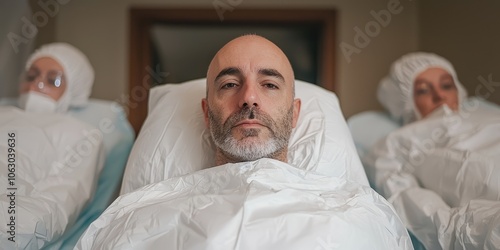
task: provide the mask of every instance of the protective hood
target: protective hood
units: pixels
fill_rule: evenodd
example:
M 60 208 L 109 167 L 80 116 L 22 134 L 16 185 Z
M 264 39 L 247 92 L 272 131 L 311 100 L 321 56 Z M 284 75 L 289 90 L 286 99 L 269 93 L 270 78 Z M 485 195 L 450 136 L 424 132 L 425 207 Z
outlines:
M 458 91 L 459 103 L 459 108 L 461 103 L 467 96 L 467 92 L 458 79 L 455 71 L 451 63 L 443 57 L 432 53 L 420 52 L 415 52 L 403 56 L 392 64 L 388 75 L 382 79 L 379 85 L 377 96 L 379 101 L 390 113 L 393 118 L 404 124 L 421 119 L 421 116 L 415 106 L 413 96 L 413 84 L 415 79 L 419 74 L 428 69 L 434 67 L 438 67 L 444 69 L 452 76 Z

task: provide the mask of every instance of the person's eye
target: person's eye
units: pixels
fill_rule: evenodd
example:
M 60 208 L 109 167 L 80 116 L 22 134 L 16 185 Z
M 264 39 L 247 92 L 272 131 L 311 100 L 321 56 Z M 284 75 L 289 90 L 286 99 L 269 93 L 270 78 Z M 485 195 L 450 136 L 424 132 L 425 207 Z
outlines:
M 38 76 L 39 75 L 33 74 L 26 74 L 25 77 L 25 81 L 30 82 L 34 81 Z
M 30 68 L 30 69 L 26 71 L 24 75 L 24 79 L 29 82 L 36 80 L 40 75 L 40 73 L 38 69 L 34 68 Z
M 62 81 L 61 77 L 51 77 L 53 78 L 48 78 L 48 82 L 53 86 L 56 87 L 60 87 L 62 83 L 61 81 Z
M 264 84 L 263 85 L 263 86 L 269 89 L 279 89 L 277 85 L 270 83 L 266 83 Z
M 429 93 L 429 90 L 427 89 L 417 89 L 415 92 L 416 95 L 424 95 Z
M 442 89 L 446 90 L 450 90 L 455 89 L 455 87 L 454 83 L 446 83 L 442 84 Z
M 222 89 L 228 89 L 233 88 L 237 86 L 236 83 L 234 83 L 230 82 L 230 83 L 223 84 L 221 88 Z

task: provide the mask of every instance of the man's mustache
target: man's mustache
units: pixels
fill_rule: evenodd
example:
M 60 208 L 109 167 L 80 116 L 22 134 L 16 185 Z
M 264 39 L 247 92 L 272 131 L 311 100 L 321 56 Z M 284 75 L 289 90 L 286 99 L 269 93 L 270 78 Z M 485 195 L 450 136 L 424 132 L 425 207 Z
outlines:
M 229 117 L 224 124 L 224 128 L 230 129 L 235 125 L 240 122 L 247 119 L 259 121 L 261 124 L 267 127 L 272 130 L 273 125 L 273 121 L 269 115 L 263 112 L 258 108 L 254 106 L 250 107 L 245 107 L 241 109 Z

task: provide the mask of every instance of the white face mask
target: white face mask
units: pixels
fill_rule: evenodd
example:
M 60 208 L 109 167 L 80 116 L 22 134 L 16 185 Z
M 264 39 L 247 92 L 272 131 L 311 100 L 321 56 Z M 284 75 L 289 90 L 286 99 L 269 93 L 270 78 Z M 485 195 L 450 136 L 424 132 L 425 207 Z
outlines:
M 456 111 L 454 111 L 446 104 L 444 104 L 439 107 L 435 109 L 429 114 L 426 117 L 426 118 L 430 118 L 437 117 L 437 118 L 451 115 L 456 113 Z
M 39 113 L 56 113 L 57 102 L 50 97 L 46 95 L 34 91 L 30 91 L 27 93 L 21 94 L 19 100 L 19 106 L 23 109 L 28 112 Z

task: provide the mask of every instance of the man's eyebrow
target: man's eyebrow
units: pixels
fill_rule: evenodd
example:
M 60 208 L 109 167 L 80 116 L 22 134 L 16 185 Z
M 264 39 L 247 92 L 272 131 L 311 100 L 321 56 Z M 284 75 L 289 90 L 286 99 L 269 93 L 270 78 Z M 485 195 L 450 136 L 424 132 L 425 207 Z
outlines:
M 277 69 L 264 68 L 259 70 L 258 73 L 262 75 L 274 77 L 278 78 L 279 80 L 283 82 L 285 81 L 283 75 L 276 70 Z
M 235 67 L 227 67 L 220 71 L 218 75 L 216 76 L 215 81 L 216 83 L 217 81 L 217 80 L 224 76 L 231 75 L 241 75 L 241 70 L 239 68 Z

